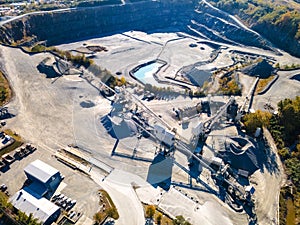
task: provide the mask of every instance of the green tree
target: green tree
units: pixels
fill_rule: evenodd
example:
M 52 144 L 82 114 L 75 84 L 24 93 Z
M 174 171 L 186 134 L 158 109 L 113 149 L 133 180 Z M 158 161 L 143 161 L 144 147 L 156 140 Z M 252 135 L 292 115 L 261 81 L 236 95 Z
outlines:
M 29 216 L 28 216 L 26 221 L 28 225 L 31 221 L 32 221 L 33 217 L 32 213 L 30 213 Z
M 23 223 L 27 225 L 41 225 L 40 221 L 39 223 L 38 220 L 38 219 L 33 217 L 33 216 L 31 213 L 28 217 L 24 212 L 20 211 L 18 211 L 16 218 L 16 220 Z
M 26 214 L 24 212 L 20 211 L 18 211 L 17 215 L 16 220 L 22 222 L 26 222 L 27 218 Z
M 279 154 L 282 160 L 288 159 L 290 157 L 290 153 L 288 148 L 283 148 L 279 150 L 278 149 L 278 154 Z
M 294 100 L 290 99 L 286 99 L 282 101 L 280 101 L 278 105 L 279 111 L 279 122 L 284 128 L 283 133 L 283 137 L 285 141 L 289 144 L 292 144 L 294 140 L 296 140 L 298 135 L 300 134 L 300 96 L 297 96 Z
M 288 175 L 292 181 L 295 186 L 297 187 L 298 191 L 300 191 L 300 160 L 294 157 L 295 158 L 290 158 L 286 160 L 285 161 L 286 171 Z
M 296 145 L 296 147 L 295 151 L 292 152 L 292 156 L 297 158 L 300 159 L 300 143 Z

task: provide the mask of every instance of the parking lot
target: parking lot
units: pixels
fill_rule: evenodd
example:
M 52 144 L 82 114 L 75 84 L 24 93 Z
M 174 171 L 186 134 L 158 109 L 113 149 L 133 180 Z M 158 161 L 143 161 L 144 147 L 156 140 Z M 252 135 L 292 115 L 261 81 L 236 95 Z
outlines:
M 97 193 L 100 188 L 100 186 L 94 183 L 88 176 L 84 174 L 74 170 L 59 162 L 52 156 L 52 152 L 41 148 L 37 148 L 37 150 L 30 154 L 14 161 L 5 172 L 0 172 L 0 183 L 7 185 L 7 192 L 12 195 L 21 189 L 26 179 L 25 174 L 23 170 L 27 165 L 37 159 L 39 159 L 59 170 L 65 177 L 58 188 L 58 191 L 63 195 L 66 202 L 70 201 L 70 202 L 74 207 L 68 208 L 69 215 L 72 211 L 72 218 L 76 219 L 77 214 L 84 215 L 91 219 L 93 218 L 94 213 L 98 210 L 99 206 L 99 199 Z M 66 209 L 62 203 L 60 207 Z

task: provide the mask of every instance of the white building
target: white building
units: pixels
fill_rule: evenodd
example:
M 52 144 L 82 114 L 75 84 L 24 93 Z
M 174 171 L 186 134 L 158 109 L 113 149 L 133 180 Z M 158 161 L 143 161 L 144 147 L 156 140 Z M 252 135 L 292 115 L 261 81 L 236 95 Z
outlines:
M 49 225 L 53 222 L 57 220 L 60 214 L 60 208 L 48 200 L 47 198 L 50 198 L 60 183 L 62 179 L 60 172 L 56 169 L 49 165 L 39 160 L 36 160 L 25 167 L 24 171 L 27 177 L 30 182 L 30 185 L 25 187 L 17 192 L 16 194 L 11 197 L 10 201 L 14 207 L 14 208 L 23 212 L 24 212 L 28 217 L 31 213 L 34 218 L 36 218 L 45 225 Z
M 35 190 L 41 194 L 42 197 L 46 193 L 50 193 L 50 195 L 53 194 L 62 179 L 60 172 L 56 169 L 40 160 L 35 160 L 35 161 L 31 163 L 27 166 L 25 167 L 24 171 L 28 179 L 32 182 L 32 186 Z
M 163 143 L 169 147 L 173 146 L 175 141 L 175 134 L 174 134 L 170 132 L 164 128 L 160 126 L 155 124 L 154 127 L 154 134 L 157 138 L 159 140 Z
M 17 209 L 23 212 L 24 212 L 28 217 L 31 213 L 34 218 L 36 218 L 45 225 L 49 225 L 53 223 L 52 222 L 56 221 L 60 214 L 60 208 L 50 201 L 43 197 L 41 198 L 37 198 L 33 192 L 28 188 L 24 188 L 19 191 L 14 195 L 12 196 L 10 200 L 13 206 Z
M 200 122 L 196 124 L 197 125 L 193 127 L 192 130 L 192 134 L 196 136 L 200 134 L 204 133 L 204 129 L 203 124 L 204 123 Z

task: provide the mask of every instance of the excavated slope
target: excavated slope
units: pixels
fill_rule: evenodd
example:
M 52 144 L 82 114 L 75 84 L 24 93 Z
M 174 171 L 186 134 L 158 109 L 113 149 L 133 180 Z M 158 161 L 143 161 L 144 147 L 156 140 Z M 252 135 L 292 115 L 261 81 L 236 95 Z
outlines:
M 237 45 L 248 45 L 267 49 L 271 49 L 271 44 L 264 39 L 258 34 L 244 27 L 227 14 L 211 6 L 203 1 L 199 3 L 193 0 L 162 0 L 160 1 L 143 1 L 134 3 L 119 5 L 111 5 L 95 7 L 79 8 L 66 10 L 36 13 L 29 14 L 6 23 L 0 28 L 0 40 L 4 43 L 9 44 L 23 40 L 29 37 L 36 37 L 35 41 L 47 41 L 47 45 L 54 45 L 94 36 L 98 36 L 132 30 L 138 30 L 146 32 L 153 32 L 157 30 L 164 31 L 181 31 L 210 40 Z

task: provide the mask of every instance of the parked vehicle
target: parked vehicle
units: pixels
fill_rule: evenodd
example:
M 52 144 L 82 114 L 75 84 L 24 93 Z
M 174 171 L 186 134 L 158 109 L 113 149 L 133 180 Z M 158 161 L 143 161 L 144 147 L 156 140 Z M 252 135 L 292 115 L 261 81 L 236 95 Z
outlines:
M 7 186 L 5 184 L 1 184 L 0 189 L 1 191 L 5 192 L 7 190 Z

